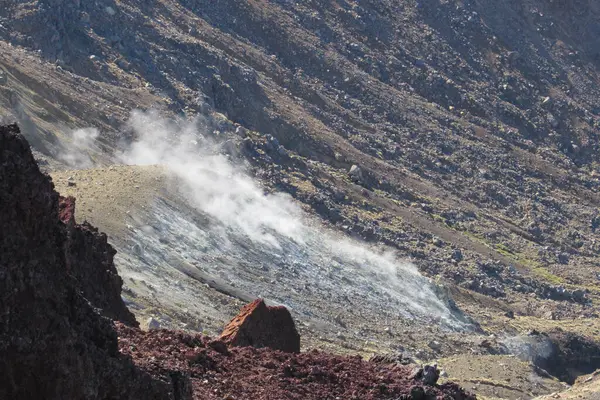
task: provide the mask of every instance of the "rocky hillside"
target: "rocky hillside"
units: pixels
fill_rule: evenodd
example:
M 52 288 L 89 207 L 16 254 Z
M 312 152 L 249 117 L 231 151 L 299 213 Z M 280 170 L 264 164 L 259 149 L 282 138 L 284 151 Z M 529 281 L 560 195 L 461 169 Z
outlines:
M 4 399 L 224 399 L 319 399 L 339 397 L 361 399 L 435 398 L 439 396 L 458 400 L 474 398 L 454 384 L 435 385 L 440 375 L 437 368 L 429 366 L 423 369 L 365 362 L 359 357 L 338 357 L 317 352 L 295 355 L 299 350 L 299 338 L 289 312 L 284 308 L 267 308 L 260 300 L 245 308 L 244 313 L 230 324 L 224 337 L 231 346 L 251 346 L 263 348 L 228 348 L 225 342 L 187 333 L 162 330 L 149 333 L 141 331 L 120 298 L 121 282 L 112 262 L 114 251 L 106 242 L 106 237 L 88 225 L 78 226 L 73 219 L 73 199 L 60 199 L 48 177 L 40 172 L 26 143 L 15 125 L 0 128 L 0 205 L 4 211 L 0 218 L 0 284 L 2 288 L 0 346 L 0 397 Z M 129 323 L 115 323 L 104 315 Z
M 344 351 L 405 351 L 421 359 L 470 355 L 516 354 L 533 363 L 541 357 L 527 345 L 541 334 L 582 335 L 581 342 L 596 346 L 600 337 L 599 213 L 600 45 L 600 5 L 594 0 L 467 0 L 351 1 L 223 0 L 94 1 L 41 0 L 10 2 L 0 9 L 0 116 L 19 121 L 43 168 L 54 173 L 63 193 L 77 195 L 82 205 L 77 214 L 104 229 L 123 256 L 116 263 L 125 279 L 126 297 L 139 316 L 167 315 L 162 322 L 168 325 L 202 326 L 214 331 L 239 306 L 227 296 L 246 301 L 247 290 L 259 290 L 274 298 L 293 298 L 309 343 Z M 211 225 L 212 221 L 198 217 L 171 197 L 156 170 L 103 170 L 115 161 L 114 154 L 151 129 L 133 129 L 129 113 L 134 109 L 157 109 L 162 115 L 183 120 L 202 115 L 201 131 L 206 138 L 223 144 L 224 152 L 247 168 L 267 192 L 287 192 L 329 227 L 367 243 L 384 244 L 414 262 L 422 274 L 441 286 L 439 297 L 453 297 L 454 311 L 473 323 L 471 333 L 437 331 L 437 325 L 404 319 L 376 288 L 367 299 L 333 288 L 312 292 L 298 282 L 306 279 L 300 267 L 280 273 L 278 261 L 244 246 L 236 259 L 264 262 L 260 272 L 245 270 L 231 278 L 232 258 L 215 256 L 192 260 L 201 273 L 176 260 L 194 280 L 212 285 L 210 291 L 178 277 L 176 287 L 147 275 L 158 258 L 139 251 L 148 239 L 141 228 L 164 216 L 170 228 Z M 156 253 L 185 254 L 198 245 L 176 232 L 170 237 L 155 235 Z M 593 356 L 570 373 L 552 372 L 568 383 L 600 366 Z M 538 389 L 532 378 L 525 388 L 514 386 L 504 395 L 515 398 Z M 498 387 L 493 377 L 473 377 L 491 396 Z M 339 275 L 338 289 L 357 285 L 350 274 Z M 203 305 L 185 305 L 179 301 L 201 293 Z M 110 179 L 110 199 L 99 187 Z M 126 212 L 138 210 L 145 217 L 135 220 Z M 118 176 L 140 178 L 136 183 L 119 181 Z M 79 132 L 70 131 L 91 126 L 100 130 Z M 215 313 L 215 303 L 228 311 Z
M 312 187 L 285 184 L 287 173 L 279 170 L 277 158 L 267 157 L 262 166 L 269 182 L 291 192 L 329 220 L 366 239 L 386 242 L 418 260 L 422 269 L 465 288 L 498 298 L 535 294 L 535 298 L 559 300 L 546 311 L 577 316 L 598 279 L 595 267 L 596 239 L 598 111 L 598 6 L 593 2 L 537 1 L 499 3 L 490 1 L 329 2 L 227 1 L 98 2 L 44 1 L 24 2 L 2 10 L 3 66 L 2 106 L 30 124 L 35 147 L 58 159 L 61 125 L 101 127 L 100 149 L 109 150 L 118 138 L 116 130 L 131 108 L 152 106 L 192 115 L 216 110 L 245 128 L 275 138 L 280 146 L 312 162 L 300 178 Z M 222 123 L 215 128 L 226 131 L 236 127 Z M 358 172 L 347 175 L 353 164 Z M 573 303 L 561 308 L 562 301 Z

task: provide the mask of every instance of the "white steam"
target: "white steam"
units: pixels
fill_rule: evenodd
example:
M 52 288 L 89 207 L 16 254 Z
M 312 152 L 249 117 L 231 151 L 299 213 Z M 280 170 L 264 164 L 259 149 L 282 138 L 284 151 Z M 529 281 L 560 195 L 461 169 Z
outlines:
M 537 364 L 539 361 L 548 359 L 554 354 L 554 347 L 551 341 L 547 338 L 535 335 L 531 336 L 516 336 L 505 338 L 502 342 L 506 347 L 510 354 L 514 354 L 522 360 Z
M 278 247 L 278 242 L 273 233 L 296 239 L 299 243 L 305 235 L 304 227 L 300 221 L 301 211 L 288 197 L 280 194 L 265 196 L 260 188 L 247 176 L 234 166 L 224 155 L 216 153 L 216 146 L 208 141 L 197 130 L 194 122 L 177 125 L 152 113 L 134 112 L 129 121 L 130 127 L 136 132 L 138 139 L 121 157 L 125 163 L 136 165 L 164 164 L 186 185 L 181 189 L 194 206 L 229 226 L 243 232 L 251 239 L 260 243 Z
M 58 155 L 58 158 L 70 167 L 80 169 L 87 168 L 91 168 L 94 164 L 91 154 L 98 151 L 96 144 L 96 141 L 99 135 L 99 131 L 94 128 L 84 128 L 71 131 L 69 134 L 66 142 Z
M 350 293 L 360 301 L 379 300 L 379 304 L 372 304 L 375 310 L 386 304 L 399 316 L 432 318 L 452 327 L 464 327 L 437 294 L 427 279 L 421 276 L 413 264 L 399 261 L 392 250 L 377 251 L 363 243 L 324 229 L 311 221 L 289 195 L 281 194 L 265 194 L 258 184 L 225 156 L 215 151 L 215 146 L 200 133 L 195 123 L 175 122 L 160 117 L 153 113 L 133 112 L 128 126 L 135 131 L 137 139 L 119 156 L 124 163 L 139 165 L 162 164 L 168 166 L 176 178 L 182 194 L 192 206 L 216 223 L 211 224 L 209 233 L 192 225 L 183 234 L 188 237 L 178 241 L 180 246 L 188 239 L 193 249 L 184 250 L 197 260 L 212 250 L 198 251 L 201 238 L 219 251 L 246 262 L 274 263 L 270 267 L 277 268 L 283 276 L 282 280 L 293 279 L 311 287 L 314 292 L 330 298 L 341 293 Z M 289 297 L 279 300 L 296 309 L 307 309 L 302 295 L 290 293 Z M 241 282 L 240 286 L 268 292 L 268 286 L 258 282 Z M 175 217 L 164 218 L 166 230 L 174 229 Z M 232 268 L 228 274 L 242 276 L 242 272 Z M 239 246 L 246 248 L 248 242 L 253 243 L 253 249 L 241 251 Z

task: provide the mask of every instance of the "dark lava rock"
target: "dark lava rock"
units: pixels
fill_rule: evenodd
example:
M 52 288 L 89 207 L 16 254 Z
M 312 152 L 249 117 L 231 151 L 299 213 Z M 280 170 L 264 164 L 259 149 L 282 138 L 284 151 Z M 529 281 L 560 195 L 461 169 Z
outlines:
M 415 368 L 409 377 L 414 380 L 422 381 L 426 385 L 432 386 L 436 384 L 440 376 L 440 372 L 436 365 L 426 365 L 422 368 Z
M 107 236 L 86 222 L 80 225 L 76 224 L 74 219 L 75 209 L 75 200 L 72 196 L 67 198 L 59 197 L 60 220 L 66 225 L 67 241 L 65 245 L 67 271 L 77 279 L 84 296 L 92 305 L 100 310 L 101 314 L 114 320 L 118 320 L 132 326 L 140 326 L 133 315 L 127 308 L 121 298 L 122 280 L 115 267 L 113 261 L 116 251 L 107 241 Z
M 570 332 L 563 331 L 558 328 L 541 336 L 546 336 L 552 344 L 553 351 L 546 357 L 538 359 L 537 365 L 563 381 L 573 384 L 578 376 L 589 374 L 600 368 L 600 344 L 590 338 Z
M 411 389 L 411 399 L 414 400 L 421 400 L 425 398 L 425 392 L 422 386 L 413 386 Z
M 243 307 L 239 314 L 226 326 L 220 338 L 222 341 L 231 346 L 242 346 L 265 347 L 286 352 L 295 353 L 300 353 L 300 338 L 290 313 L 285 307 L 268 307 L 262 299 L 258 299 L 253 302 Z
M 87 292 L 114 294 L 117 286 L 105 288 L 101 279 L 94 290 L 85 287 L 93 282 L 87 278 L 83 286 L 77 279 L 79 274 L 72 269 L 93 267 L 101 258 L 96 249 L 106 249 L 106 243 L 93 244 L 94 233 L 80 240 L 82 245 L 93 245 L 89 250 L 73 248 L 79 242 L 70 242 L 69 229 L 59 218 L 59 195 L 54 190 L 51 180 L 39 171 L 26 140 L 20 134 L 17 125 L 0 127 L 0 229 L 0 377 L 0 399 L 172 399 L 174 389 L 170 379 L 158 380 L 137 369 L 130 360 L 119 354 L 117 335 L 110 321 L 99 314 L 83 295 Z M 81 267 L 69 266 L 69 260 L 74 263 L 82 253 L 94 255 Z M 118 304 L 120 296 L 116 299 L 105 298 L 105 304 Z

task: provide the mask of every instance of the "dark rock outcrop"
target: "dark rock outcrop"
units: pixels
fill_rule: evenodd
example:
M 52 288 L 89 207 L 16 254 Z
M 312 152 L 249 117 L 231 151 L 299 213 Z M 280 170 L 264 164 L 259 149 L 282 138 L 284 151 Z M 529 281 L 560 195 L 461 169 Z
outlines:
M 552 345 L 553 350 L 547 357 L 538 359 L 537 364 L 551 374 L 572 385 L 578 377 L 587 374 L 591 373 L 600 368 L 600 345 L 592 339 L 585 336 L 576 334 L 572 332 L 563 331 L 559 329 L 555 329 L 541 336 L 546 336 Z
M 600 344 L 591 337 L 584 334 L 567 331 L 557 327 L 544 333 L 533 329 L 526 335 L 512 338 L 504 342 L 509 352 L 516 355 L 523 360 L 531 362 L 538 370 L 540 375 L 549 375 L 569 384 L 573 384 L 579 376 L 589 374 L 600 368 Z
M 226 326 L 220 338 L 222 341 L 231 346 L 242 346 L 265 347 L 286 352 L 297 353 L 300 351 L 300 336 L 296 330 L 294 322 L 288 310 L 284 307 L 268 307 L 262 299 L 258 299 L 253 302 L 243 307 L 239 314 Z
M 59 219 L 59 195 L 54 190 L 51 180 L 40 172 L 27 143 L 16 125 L 0 128 L 0 243 L 0 377 L 0 399 L 174 399 L 173 379 L 157 379 L 137 369 L 131 361 L 119 353 L 117 335 L 110 320 L 100 315 L 93 306 L 118 304 L 120 297 L 109 300 L 107 296 L 118 294 L 117 284 L 104 288 L 105 280 L 92 282 L 88 276 L 83 286 L 77 278 L 102 264 L 102 254 L 108 248 L 105 242 L 94 242 L 97 232 L 89 232 L 72 224 L 69 228 Z M 85 294 L 92 294 L 92 304 L 86 299 Z M 132 318 L 125 314 L 117 316 L 126 318 L 132 324 Z M 77 243 L 90 248 L 76 249 Z M 63 208 L 62 217 L 71 211 Z M 96 288 L 92 290 L 86 286 L 95 284 Z
M 67 271 L 75 277 L 84 296 L 92 305 L 100 310 L 101 314 L 114 320 L 118 320 L 131 326 L 140 326 L 133 315 L 127 308 L 121 298 L 122 280 L 115 267 L 113 261 L 116 252 L 112 246 L 108 244 L 106 235 L 86 222 L 80 225 L 76 224 L 74 217 L 75 213 L 75 199 L 71 197 L 64 198 L 60 196 L 59 203 L 61 221 L 66 225 L 67 239 L 65 246 Z

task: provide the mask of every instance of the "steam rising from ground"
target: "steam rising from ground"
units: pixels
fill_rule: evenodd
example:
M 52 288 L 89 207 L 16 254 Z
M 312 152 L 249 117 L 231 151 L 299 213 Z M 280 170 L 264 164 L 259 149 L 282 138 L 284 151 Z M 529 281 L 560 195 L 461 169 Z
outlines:
M 219 251 L 229 254 L 239 253 L 240 243 L 253 242 L 252 254 L 265 254 L 256 260 L 271 259 L 283 269 L 282 274 L 296 277 L 326 293 L 337 290 L 341 292 L 347 290 L 346 285 L 360 297 L 362 291 L 365 302 L 375 293 L 382 298 L 389 299 L 389 306 L 396 308 L 397 315 L 432 318 L 452 327 L 461 328 L 463 324 L 437 295 L 434 288 L 427 279 L 421 276 L 413 264 L 398 261 L 391 249 L 383 252 L 373 250 L 363 243 L 326 230 L 311 222 L 290 196 L 282 194 L 266 194 L 258 184 L 225 156 L 216 152 L 216 146 L 204 137 L 195 122 L 175 122 L 159 117 L 153 113 L 133 112 L 128 125 L 137 135 L 137 139 L 119 156 L 124 163 L 139 165 L 164 164 L 173 174 L 183 195 L 192 206 L 212 219 L 209 235 L 191 226 L 183 234 L 197 239 L 202 236 L 218 243 Z M 296 296 L 295 305 L 291 297 L 287 306 L 298 307 L 302 297 Z M 176 217 L 164 217 L 166 225 L 173 224 Z M 339 276 L 350 277 L 340 282 Z
M 505 338 L 502 342 L 507 348 L 510 354 L 514 354 L 524 361 L 530 362 L 537 365 L 542 360 L 549 359 L 555 351 L 552 343 L 549 339 L 536 336 L 516 336 Z
M 165 164 L 185 185 L 182 189 L 187 197 L 197 208 L 223 222 L 226 226 L 239 230 L 258 243 L 280 248 L 276 235 L 289 237 L 299 242 L 306 236 L 305 227 L 301 222 L 301 210 L 286 196 L 279 194 L 264 196 L 262 189 L 230 162 L 224 155 L 216 153 L 217 147 L 205 138 L 197 130 L 194 122 L 179 126 L 165 119 L 160 119 L 154 114 L 144 114 L 136 111 L 128 122 L 139 138 L 122 157 L 126 163 L 140 165 Z
M 99 131 L 94 128 L 84 128 L 71 131 L 68 136 L 69 141 L 59 154 L 59 159 L 71 167 L 79 169 L 88 168 L 92 167 L 94 164 L 89 152 L 97 152 L 96 141 L 99 135 Z

